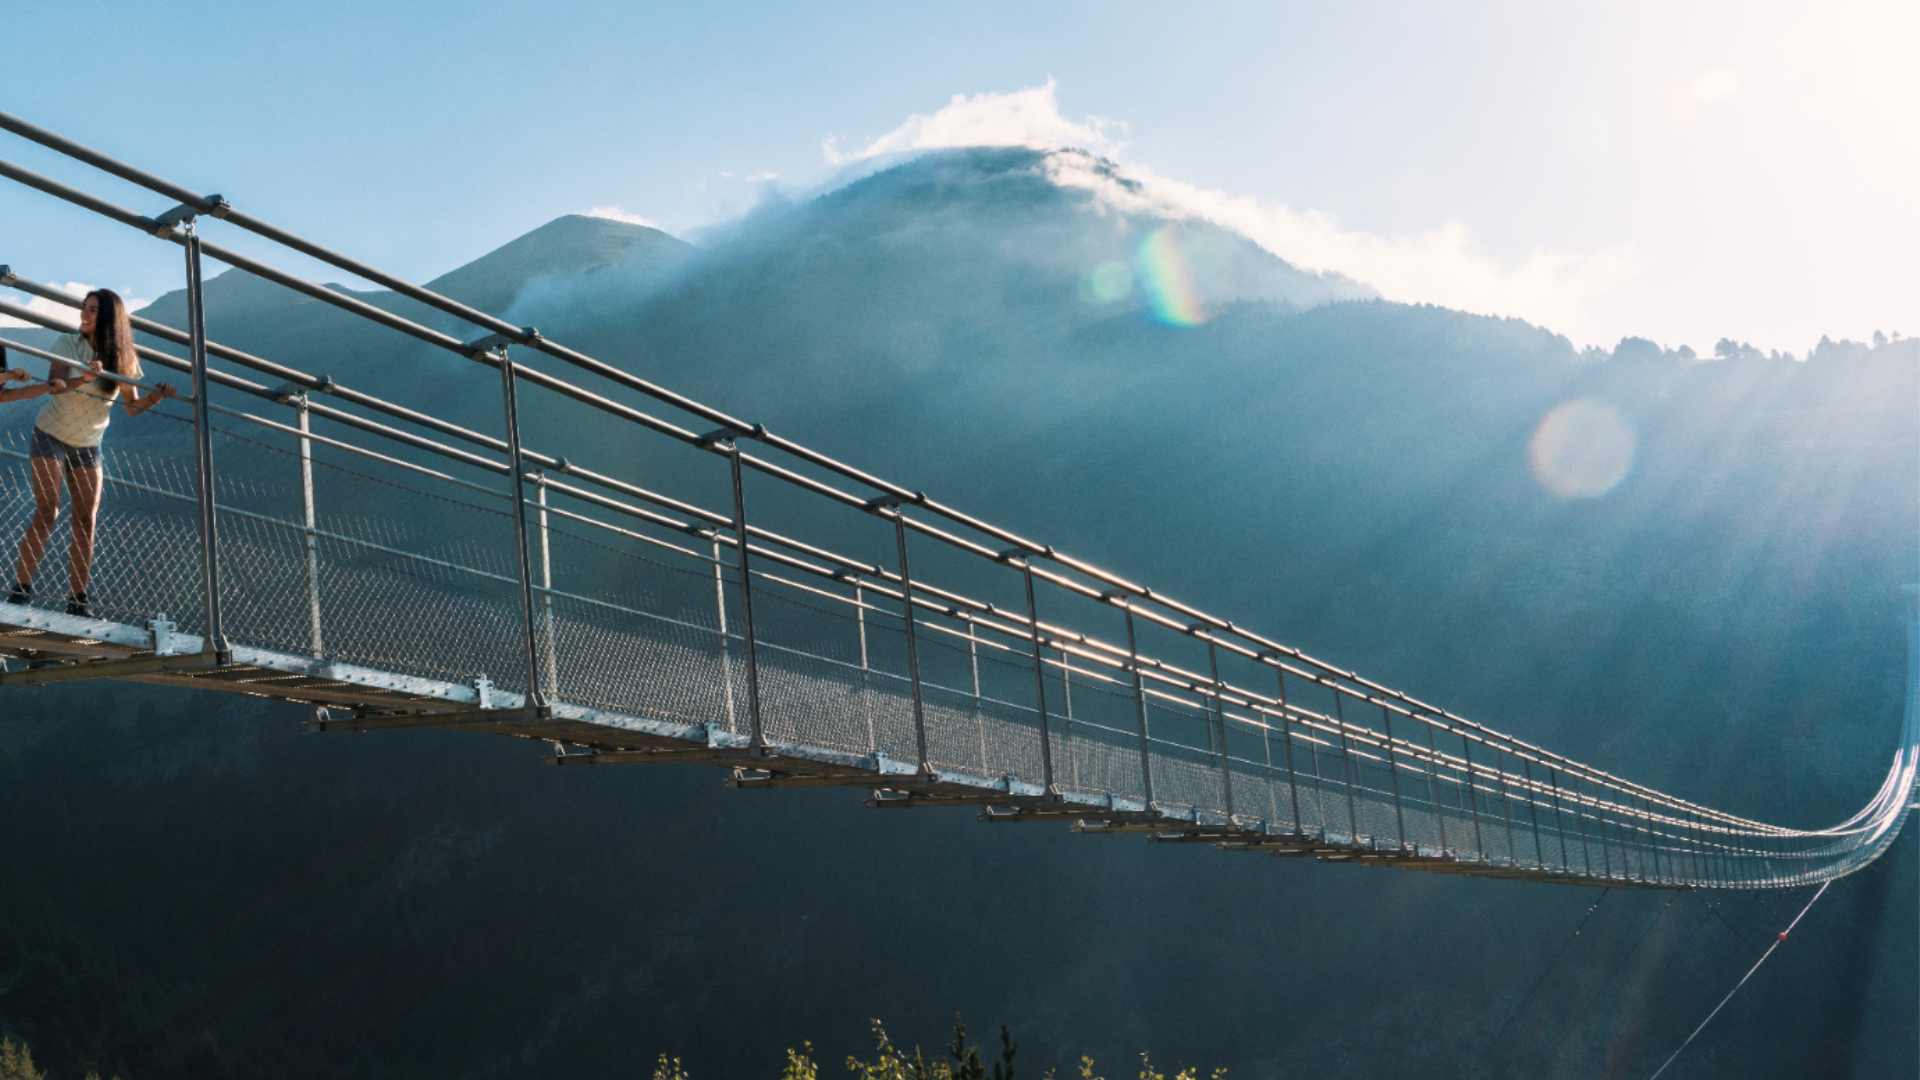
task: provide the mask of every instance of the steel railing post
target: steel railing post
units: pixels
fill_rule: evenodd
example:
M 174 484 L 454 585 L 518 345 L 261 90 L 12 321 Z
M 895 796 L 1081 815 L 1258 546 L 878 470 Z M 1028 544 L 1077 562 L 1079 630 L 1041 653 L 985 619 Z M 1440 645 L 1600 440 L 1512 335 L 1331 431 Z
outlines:
M 740 452 L 736 442 L 729 438 L 723 445 L 728 459 L 733 507 L 733 528 L 737 549 L 736 564 L 742 597 L 742 616 L 745 659 L 747 663 L 750 747 L 754 752 L 763 751 L 766 746 L 762 714 L 761 691 L 757 665 L 757 641 L 752 596 L 749 540 Z
M 1691 812 L 1681 808 L 1678 812 L 1680 819 L 1677 827 L 1681 835 L 1688 874 L 1695 883 L 1704 882 L 1708 875 L 1708 865 L 1704 858 L 1705 851 L 1701 835 Z
M 976 724 L 979 757 L 983 776 L 989 773 L 987 739 L 981 686 L 978 644 L 974 621 L 970 618 L 965 618 L 966 623 L 971 685 L 971 708 Z
M 863 586 L 856 580 L 853 587 L 860 663 L 861 699 L 870 753 L 877 750 L 877 736 L 874 720 L 871 691 L 871 672 Z
M 1123 602 L 1122 607 L 1125 616 L 1129 661 L 1129 668 L 1136 706 L 1139 756 L 1141 765 L 1144 798 L 1148 811 L 1152 809 L 1154 803 L 1149 743 L 1148 709 L 1141 672 L 1133 614 L 1130 604 Z
M 1427 783 L 1430 811 L 1436 824 L 1439 847 L 1443 857 L 1448 851 L 1448 845 L 1444 812 L 1437 798 L 1437 775 L 1440 765 L 1435 727 L 1431 722 L 1415 717 L 1425 728 L 1429 745 L 1429 756 L 1427 772 Z
M 186 270 L 192 393 L 194 398 L 194 420 L 197 490 L 205 627 L 204 652 L 214 655 L 217 663 L 225 664 L 231 656 L 223 625 L 213 454 L 210 421 L 201 241 L 191 219 L 183 223 Z
M 1522 763 L 1527 804 L 1536 846 L 1536 865 L 1544 871 L 1547 867 L 1545 860 L 1539 821 L 1537 801 L 1530 759 L 1522 755 L 1516 754 Z
M 525 703 L 530 709 L 543 710 L 546 706 L 541 677 L 542 671 L 538 653 L 530 546 L 526 518 L 525 479 L 518 418 L 516 366 L 505 347 L 498 347 L 493 351 L 500 368 L 508 448 L 507 462 L 510 471 L 514 514 L 516 557 L 522 615 L 524 656 L 528 686 Z
M 1514 824 L 1513 801 L 1509 780 L 1510 774 L 1506 768 L 1506 751 L 1499 747 L 1493 747 L 1496 755 L 1496 769 L 1503 806 L 1509 850 L 1509 864 L 1517 867 L 1521 864 L 1518 856 L 1517 837 Z
M 1477 858 L 1490 862 L 1491 858 L 1483 839 L 1481 826 L 1477 782 L 1474 772 L 1471 754 L 1472 739 L 1462 734 L 1463 763 L 1465 768 L 1465 784 L 1464 793 L 1472 824 L 1474 836 L 1475 854 Z
M 1336 725 L 1342 756 L 1346 764 L 1346 778 L 1345 782 L 1346 798 L 1349 810 L 1350 842 L 1358 847 L 1360 840 L 1360 822 L 1357 812 L 1356 790 L 1358 773 L 1344 718 L 1343 694 L 1330 680 L 1322 683 L 1332 690 Z M 1373 838 L 1368 836 L 1368 846 L 1373 847 Z
M 1651 857 L 1654 882 L 1669 883 L 1669 879 L 1663 868 L 1658 835 L 1652 811 L 1652 803 L 1642 796 L 1640 800 L 1644 815 L 1647 844 Z
M 1076 790 L 1081 788 L 1080 755 L 1073 748 L 1073 727 L 1074 723 L 1073 702 L 1071 690 L 1071 672 L 1070 657 L 1063 643 L 1058 649 L 1060 659 L 1063 691 L 1063 745 L 1070 754 L 1071 782 Z
M 1277 806 L 1276 777 L 1271 746 L 1272 726 L 1265 712 L 1255 703 L 1254 714 L 1259 719 L 1263 752 L 1264 781 L 1268 796 L 1268 812 L 1263 822 L 1263 832 L 1271 832 L 1274 821 L 1278 819 Z
M 1633 880 L 1633 862 L 1628 844 L 1627 828 L 1625 822 L 1626 808 L 1615 800 L 1623 794 L 1609 787 L 1607 798 L 1614 808 L 1611 817 L 1614 842 L 1618 850 L 1621 863 L 1621 874 L 1628 880 Z
M 1387 766 L 1394 803 L 1398 849 L 1404 852 L 1407 848 L 1406 831 L 1403 808 L 1403 802 L 1391 721 L 1392 711 L 1384 705 L 1380 706 L 1386 745 Z
M 1689 816 L 1692 821 L 1697 842 L 1702 848 L 1704 855 L 1703 881 L 1723 881 L 1725 876 L 1724 869 L 1725 851 L 1718 841 L 1713 839 L 1703 815 L 1690 811 Z
M 1284 669 L 1276 667 L 1277 685 L 1277 698 L 1282 726 L 1284 762 L 1287 770 L 1294 831 L 1295 835 L 1305 835 L 1305 829 L 1300 810 L 1300 803 L 1294 759 L 1293 738 L 1287 700 Z
M 1034 666 L 1036 702 L 1044 792 L 1049 795 L 1055 794 L 1054 769 L 1045 688 L 1042 634 L 1037 612 L 1037 603 L 1031 565 L 1023 560 L 1022 567 L 1028 618 L 1032 639 L 1032 659 Z
M 1579 777 L 1569 772 L 1569 780 L 1573 786 L 1575 823 L 1579 832 L 1584 866 L 1588 875 L 1592 877 L 1591 853 L 1583 799 L 1579 787 Z
M 738 734 L 738 728 L 730 641 L 724 587 L 724 575 L 721 548 L 717 532 L 710 540 L 718 638 L 722 677 L 723 713 L 729 733 Z
M 1220 678 L 1216 644 L 1209 637 L 1208 644 L 1208 658 L 1212 683 L 1213 721 L 1216 730 L 1224 807 L 1228 825 L 1233 825 L 1235 811 L 1229 750 L 1227 740 L 1227 728 L 1224 713 L 1224 699 L 1225 685 Z
M 537 502 L 536 518 L 539 537 L 539 566 L 542 628 L 544 636 L 543 654 L 547 692 L 557 697 L 559 693 L 556 624 L 553 594 L 551 549 L 549 523 L 547 478 L 544 472 L 537 472 L 533 475 Z
M 1599 844 L 1603 859 L 1603 871 L 1606 879 L 1612 880 L 1614 876 L 1611 864 L 1612 860 L 1607 844 L 1607 820 L 1601 805 L 1602 794 L 1594 794 L 1589 797 L 1593 799 L 1593 821 L 1600 831 Z M 1594 788 L 1593 783 L 1589 780 L 1589 789 Z M 1591 858 L 1589 853 L 1588 862 L 1590 867 Z M 1599 792 L 1605 792 L 1602 787 Z
M 297 420 L 302 501 L 302 523 L 304 558 L 304 570 L 311 651 L 315 658 L 323 657 L 325 650 L 323 635 L 318 566 L 317 510 L 315 496 L 309 400 L 304 393 L 292 395 L 288 400 L 295 411 Z
M 921 776 L 932 776 L 925 724 L 923 693 L 918 657 L 914 607 L 904 513 L 895 505 L 894 520 L 899 573 L 901 579 L 906 649 L 909 671 L 917 753 L 917 769 Z
M 1700 865 L 1698 861 L 1698 853 L 1685 812 L 1667 806 L 1664 811 L 1675 818 L 1672 824 L 1674 849 L 1670 854 L 1676 881 L 1683 884 L 1696 883 L 1700 880 Z
M 1550 790 L 1553 803 L 1554 823 L 1561 855 L 1563 871 L 1571 873 L 1569 850 L 1566 839 L 1565 822 L 1557 779 L 1556 771 L 1552 766 L 1548 766 L 1547 771 Z

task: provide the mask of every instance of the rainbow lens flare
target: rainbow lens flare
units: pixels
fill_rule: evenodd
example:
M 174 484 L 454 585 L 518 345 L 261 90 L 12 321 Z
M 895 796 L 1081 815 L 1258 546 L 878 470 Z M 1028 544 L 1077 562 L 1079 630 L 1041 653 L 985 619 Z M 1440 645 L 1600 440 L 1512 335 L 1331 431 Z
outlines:
M 1154 318 L 1168 326 L 1191 327 L 1204 323 L 1208 317 L 1200 301 L 1189 264 L 1181 247 L 1179 233 L 1175 226 L 1167 225 L 1156 229 L 1141 244 L 1136 255 L 1137 277 L 1145 293 Z

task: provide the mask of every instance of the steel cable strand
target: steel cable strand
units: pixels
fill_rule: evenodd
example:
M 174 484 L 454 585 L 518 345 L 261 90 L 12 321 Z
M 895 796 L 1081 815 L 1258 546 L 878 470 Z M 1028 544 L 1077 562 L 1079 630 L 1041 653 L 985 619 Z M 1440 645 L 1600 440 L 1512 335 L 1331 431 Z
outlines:
M 1787 939 L 1794 929 L 1832 884 L 1832 878 L 1823 882 L 1786 928 L 1782 930 L 1753 965 L 1651 1076 L 1648 1080 L 1657 1080 L 1701 1033 L 1760 968 Z
M 1533 1000 L 1535 996 L 1571 949 L 1611 890 L 1610 886 L 1602 889 L 1580 918 L 1569 937 L 1564 940 L 1560 947 L 1489 1039 L 1481 1054 L 1483 1061 Z

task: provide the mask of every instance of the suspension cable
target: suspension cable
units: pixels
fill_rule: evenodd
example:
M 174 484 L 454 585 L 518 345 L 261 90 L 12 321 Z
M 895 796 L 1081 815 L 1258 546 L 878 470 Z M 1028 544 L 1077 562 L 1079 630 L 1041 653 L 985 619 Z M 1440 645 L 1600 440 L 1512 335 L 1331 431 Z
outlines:
M 1666 1060 L 1652 1075 L 1648 1080 L 1657 1080 L 1719 1013 L 1725 1006 L 1787 939 L 1790 934 L 1832 883 L 1830 879 L 1821 883 L 1818 889 L 1784 930 L 1780 931 L 1775 939 L 1756 962 Z

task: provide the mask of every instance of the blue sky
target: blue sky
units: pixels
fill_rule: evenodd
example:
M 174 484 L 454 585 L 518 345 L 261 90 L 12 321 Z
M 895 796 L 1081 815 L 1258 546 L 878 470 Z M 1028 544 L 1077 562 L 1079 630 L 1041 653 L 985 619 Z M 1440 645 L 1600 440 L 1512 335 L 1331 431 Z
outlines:
M 1531 318 L 1589 344 L 1635 332 L 1706 351 L 1721 334 L 1800 352 L 1822 333 L 1863 337 L 1877 328 L 1920 334 L 1920 140 L 1911 135 L 1920 99 L 1920 5 L 1268 5 L 972 5 L 906 12 L 896 5 L 659 7 L 624 4 L 346 3 L 320 5 L 121 3 L 79 20 L 37 4 L 6 13 L 4 108 L 418 280 L 436 275 L 560 214 L 612 207 L 683 234 L 744 211 L 771 185 L 805 193 L 872 148 L 907 149 L 957 140 L 1090 142 L 1148 178 L 1166 206 L 1222 220 L 1302 265 L 1344 270 L 1395 297 Z M 177 251 L 5 184 L 0 187 L 0 259 L 39 279 L 107 284 L 146 297 L 178 284 Z M 88 173 L 11 136 L 0 136 L 0 156 L 158 212 L 155 198 Z

